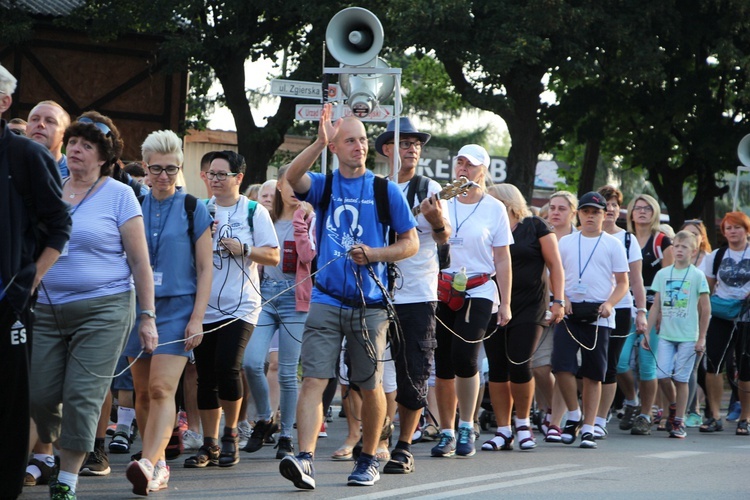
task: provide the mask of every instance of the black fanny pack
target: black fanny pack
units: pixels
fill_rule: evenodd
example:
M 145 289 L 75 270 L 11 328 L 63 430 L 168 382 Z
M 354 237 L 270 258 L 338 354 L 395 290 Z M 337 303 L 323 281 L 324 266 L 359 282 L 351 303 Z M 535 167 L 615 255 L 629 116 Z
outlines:
M 596 322 L 599 316 L 599 309 L 603 302 L 588 302 L 585 301 L 581 302 L 571 302 L 572 313 L 567 316 L 569 320 L 578 323 L 592 323 Z

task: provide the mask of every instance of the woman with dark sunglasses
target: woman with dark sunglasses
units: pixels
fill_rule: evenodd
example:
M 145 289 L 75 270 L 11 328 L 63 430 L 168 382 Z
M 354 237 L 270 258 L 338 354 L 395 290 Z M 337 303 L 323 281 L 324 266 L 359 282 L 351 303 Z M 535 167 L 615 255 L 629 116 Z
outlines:
M 32 414 L 42 443 L 58 441 L 61 449 L 60 473 L 50 485 L 52 498 L 74 498 L 79 470 L 89 451 L 99 449 L 103 455 L 104 438 L 96 438 L 97 422 L 116 364 L 135 319 L 135 299 L 137 295 L 142 317 L 137 333 L 140 344 L 146 352 L 151 352 L 159 342 L 155 319 L 154 284 L 145 235 L 141 208 L 132 189 L 109 177 L 123 150 L 123 140 L 110 118 L 89 110 L 66 129 L 64 136 L 70 174 L 63 187 L 63 198 L 72 205 L 73 230 L 70 241 L 44 280 L 40 290 L 30 381 Z

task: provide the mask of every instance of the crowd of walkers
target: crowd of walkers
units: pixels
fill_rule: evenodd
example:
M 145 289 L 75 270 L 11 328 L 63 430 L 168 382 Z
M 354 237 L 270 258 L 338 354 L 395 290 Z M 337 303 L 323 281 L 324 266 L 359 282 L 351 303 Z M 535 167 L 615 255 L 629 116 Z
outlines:
M 184 189 L 182 141 L 172 130 L 153 131 L 142 143 L 140 161 L 122 164 L 123 139 L 114 120 L 93 110 L 73 118 L 55 101 L 42 101 L 31 110 L 23 128 L 1 121 L 0 178 L 21 177 L 12 169 L 25 166 L 28 186 L 0 181 L 2 210 L 30 212 L 1 231 L 17 235 L 18 248 L 4 249 L 0 271 L 1 334 L 24 349 L 4 353 L 3 365 L 24 375 L 26 385 L 4 389 L 8 398 L 31 410 L 2 416 L 32 453 L 2 473 L 9 485 L 49 485 L 52 499 L 75 499 L 79 475 L 110 475 L 108 453 L 135 453 L 124 472 L 138 496 L 170 487 L 170 468 L 185 449 L 195 450 L 180 464 L 186 468 L 229 467 L 274 442 L 281 475 L 300 489 L 315 489 L 316 440 L 326 433 L 325 417 L 339 384 L 350 429 L 332 458 L 355 462 L 347 484 L 371 486 L 386 474 L 407 474 L 415 471 L 412 442 L 434 438 L 431 457 L 473 456 L 477 451 L 533 451 L 541 440 L 593 449 L 609 434 L 608 424 L 614 414 L 621 430 L 644 436 L 658 428 L 671 438 L 685 438 L 690 427 L 705 433 L 723 431 L 725 421 L 736 421 L 736 435 L 747 436 L 750 402 L 748 215 L 728 212 L 720 223 L 726 244 L 712 251 L 703 222 L 689 219 L 677 233 L 661 223 L 659 202 L 645 193 L 628 200 L 624 228 L 617 225 L 625 202 L 621 190 L 609 185 L 578 197 L 564 190 L 552 194 L 543 210 L 532 209 L 516 186 L 489 181 L 487 151 L 477 143 L 463 146 L 454 160 L 454 183 L 444 187 L 416 173 L 421 153 L 430 136 L 402 117 L 397 137 L 393 121 L 375 140 L 375 149 L 394 166 L 389 181 L 365 169 L 369 141 L 363 124 L 354 117 L 332 122 L 330 105 L 324 105 L 317 138 L 271 181 L 241 194 L 246 159 L 231 150 L 205 154 L 199 170 L 210 197 L 197 200 Z M 0 112 L 9 108 L 16 80 L 0 66 Z M 328 175 L 308 171 L 327 148 L 339 167 Z M 494 436 L 477 447 L 480 411 L 495 429 Z M 728 415 L 721 417 L 725 370 L 732 392 Z M 142 450 L 130 449 L 140 432 Z M 120 407 L 110 415 L 114 395 Z

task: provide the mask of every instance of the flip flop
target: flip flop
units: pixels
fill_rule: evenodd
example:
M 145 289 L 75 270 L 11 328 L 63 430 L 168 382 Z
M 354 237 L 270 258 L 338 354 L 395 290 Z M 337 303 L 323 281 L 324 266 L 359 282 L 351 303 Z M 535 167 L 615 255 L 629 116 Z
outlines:
M 388 449 L 389 448 L 379 447 L 376 451 L 376 457 L 380 462 L 384 463 L 389 461 L 391 457 L 391 455 Z
M 332 460 L 341 461 L 347 461 L 352 460 L 353 456 L 353 447 L 347 446 L 342 446 L 333 453 L 331 457 Z

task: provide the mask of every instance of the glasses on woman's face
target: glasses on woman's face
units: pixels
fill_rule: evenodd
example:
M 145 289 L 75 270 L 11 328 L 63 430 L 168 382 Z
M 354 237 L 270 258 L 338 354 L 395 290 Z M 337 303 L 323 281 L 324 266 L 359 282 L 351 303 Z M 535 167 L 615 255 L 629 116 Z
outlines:
M 209 170 L 206 174 L 207 178 L 211 180 L 225 181 L 229 177 L 234 177 L 238 175 L 238 173 L 220 171 L 218 172 L 211 171 Z
M 653 208 L 651 206 L 645 205 L 647 206 L 634 206 L 633 209 L 634 212 L 644 212 L 646 213 L 653 212 Z
M 151 174 L 157 176 L 161 175 L 162 172 L 166 172 L 168 176 L 175 176 L 179 171 L 180 167 L 175 165 L 169 165 L 165 167 L 158 165 L 149 165 L 147 168 Z

